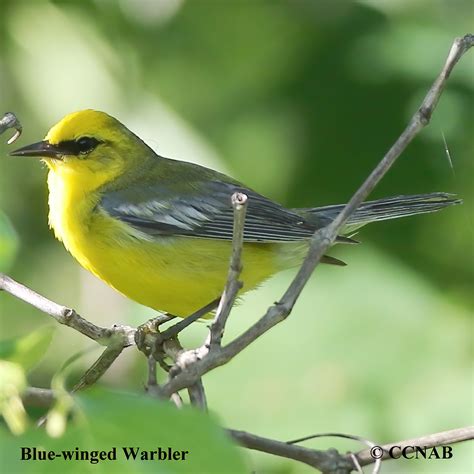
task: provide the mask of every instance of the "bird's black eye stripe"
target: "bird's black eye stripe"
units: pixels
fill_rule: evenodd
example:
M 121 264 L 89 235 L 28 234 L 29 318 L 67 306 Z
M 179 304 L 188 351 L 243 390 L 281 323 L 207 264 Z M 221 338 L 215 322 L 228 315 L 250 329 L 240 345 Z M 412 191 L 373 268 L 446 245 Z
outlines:
M 98 140 L 92 137 L 82 137 L 76 140 L 76 141 L 80 151 L 80 153 L 87 153 L 91 151 L 99 144 Z
M 100 141 L 93 137 L 84 136 L 73 140 L 63 141 L 58 146 L 66 151 L 67 149 L 67 154 L 74 155 L 82 155 L 90 153 L 93 150 L 100 144 Z

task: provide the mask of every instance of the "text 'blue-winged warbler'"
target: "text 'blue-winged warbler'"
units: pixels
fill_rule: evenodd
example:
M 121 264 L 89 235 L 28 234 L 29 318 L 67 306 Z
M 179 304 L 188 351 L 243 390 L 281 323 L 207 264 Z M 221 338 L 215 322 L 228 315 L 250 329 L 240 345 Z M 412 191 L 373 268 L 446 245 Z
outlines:
M 11 152 L 16 156 L 37 156 L 48 166 L 49 208 L 49 222 L 56 236 L 83 267 L 126 296 L 146 306 L 178 316 L 186 317 L 219 297 L 225 284 L 230 256 L 233 230 L 233 209 L 230 197 L 238 190 L 249 197 L 244 232 L 242 291 L 250 290 L 278 271 L 298 265 L 304 257 L 311 237 L 317 229 L 327 225 L 343 209 L 341 205 L 300 209 L 288 209 L 221 173 L 193 164 L 161 157 L 116 119 L 100 111 L 83 110 L 66 116 L 48 132 L 44 140 Z M 440 193 L 400 196 L 365 203 L 353 214 L 338 241 L 351 242 L 347 237 L 356 229 L 370 222 L 435 211 L 458 202 L 452 195 Z M 322 261 L 326 263 L 344 264 L 327 255 Z

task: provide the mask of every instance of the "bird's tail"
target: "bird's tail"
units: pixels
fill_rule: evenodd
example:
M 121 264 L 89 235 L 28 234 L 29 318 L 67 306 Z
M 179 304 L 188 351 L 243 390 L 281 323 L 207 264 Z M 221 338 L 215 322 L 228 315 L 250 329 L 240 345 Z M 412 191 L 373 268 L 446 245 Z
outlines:
M 399 218 L 419 214 L 434 212 L 449 206 L 462 203 L 462 200 L 456 198 L 456 195 L 447 193 L 435 192 L 435 193 L 412 195 L 404 195 L 381 199 L 362 203 L 349 219 L 343 231 L 344 235 L 350 234 L 361 227 L 371 222 Z M 312 216 L 319 220 L 333 220 L 345 205 L 331 205 L 322 207 L 307 209 L 304 210 L 307 216 Z

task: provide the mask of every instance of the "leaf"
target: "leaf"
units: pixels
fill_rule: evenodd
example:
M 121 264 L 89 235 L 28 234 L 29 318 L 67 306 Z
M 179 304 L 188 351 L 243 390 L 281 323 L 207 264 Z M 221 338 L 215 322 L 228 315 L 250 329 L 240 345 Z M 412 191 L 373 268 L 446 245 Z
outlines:
M 26 428 L 28 421 L 27 416 L 20 397 L 21 392 L 26 388 L 26 377 L 23 368 L 19 365 L 15 363 L 4 361 L 0 361 L 0 412 L 10 430 L 15 434 L 22 434 Z
M 212 416 L 188 407 L 179 410 L 169 403 L 144 396 L 94 389 L 75 397 L 76 412 L 63 438 L 49 439 L 43 430 L 31 430 L 16 439 L 0 430 L 0 454 L 5 472 L 42 473 L 68 472 L 121 473 L 121 474 L 142 472 L 175 474 L 198 473 L 221 473 L 238 474 L 248 472 L 238 450 Z M 21 447 L 37 447 L 58 452 L 69 449 L 75 457 L 75 450 L 91 452 L 103 450 L 116 459 L 98 461 L 95 465 L 89 460 L 67 462 L 58 457 L 53 461 L 20 461 Z M 141 454 L 157 450 L 161 447 L 161 457 L 168 456 L 169 447 L 181 457 L 183 452 L 189 452 L 180 460 L 161 460 L 141 459 Z M 138 451 L 137 458 L 133 459 L 132 450 Z M 128 461 L 125 451 L 129 453 Z
M 9 219 L 4 213 L 0 211 L 0 272 L 5 272 L 12 265 L 18 249 L 18 237 Z
M 76 353 L 71 356 L 66 360 L 58 371 L 54 375 L 51 381 L 51 387 L 56 396 L 56 399 L 46 418 L 46 431 L 48 435 L 54 438 L 57 438 L 63 435 L 65 431 L 69 414 L 74 404 L 74 401 L 71 395 L 66 388 L 66 378 L 74 363 L 91 350 L 87 349 Z
M 55 328 L 54 326 L 44 326 L 23 337 L 14 339 L 0 341 L 0 359 L 4 359 L 18 364 L 23 367 L 25 371 L 29 371 L 40 361 L 50 344 Z

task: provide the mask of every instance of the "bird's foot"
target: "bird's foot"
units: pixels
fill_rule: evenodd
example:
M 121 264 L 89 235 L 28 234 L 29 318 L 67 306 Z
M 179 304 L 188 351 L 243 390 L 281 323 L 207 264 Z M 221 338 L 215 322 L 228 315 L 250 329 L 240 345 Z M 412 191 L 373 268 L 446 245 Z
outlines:
M 168 372 L 171 368 L 165 361 L 166 353 L 163 347 L 165 342 L 177 338 L 178 334 L 198 319 L 202 318 L 207 314 L 212 311 L 218 306 L 220 298 L 218 298 L 177 323 L 160 332 L 159 326 L 175 318 L 175 316 L 168 314 L 161 315 L 148 321 L 137 328 L 135 335 L 135 341 L 139 350 L 144 353 L 148 358 L 151 354 L 164 370 Z
M 168 314 L 161 314 L 156 317 L 149 320 L 143 324 L 137 327 L 135 334 L 135 343 L 138 349 L 142 352 L 147 356 L 151 355 L 154 344 L 157 335 L 162 335 L 159 329 L 160 325 L 161 325 L 175 318 L 175 316 Z

